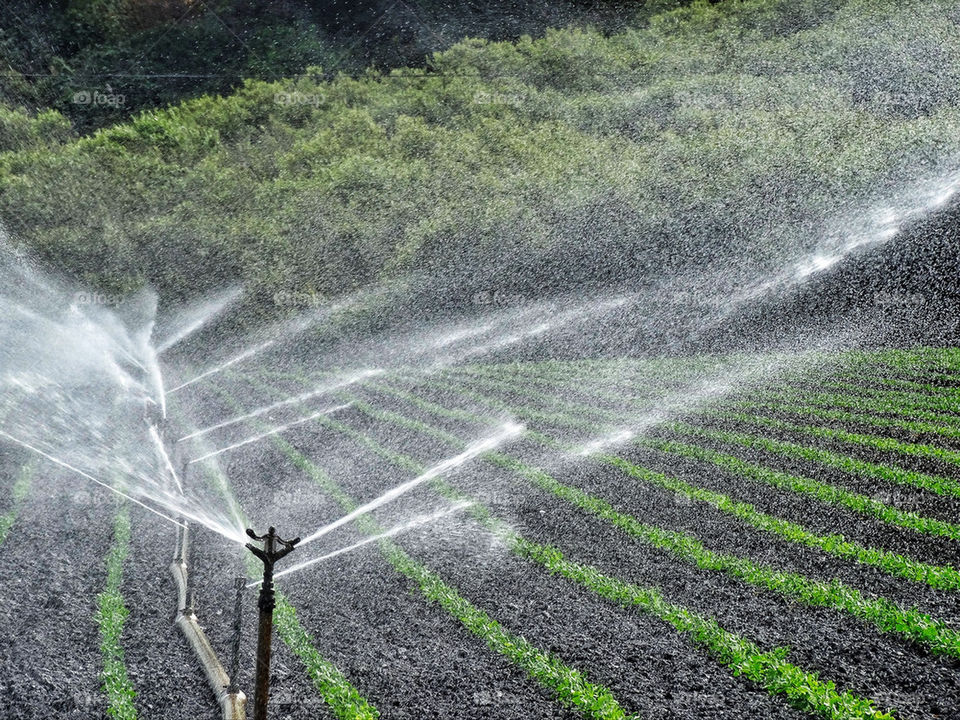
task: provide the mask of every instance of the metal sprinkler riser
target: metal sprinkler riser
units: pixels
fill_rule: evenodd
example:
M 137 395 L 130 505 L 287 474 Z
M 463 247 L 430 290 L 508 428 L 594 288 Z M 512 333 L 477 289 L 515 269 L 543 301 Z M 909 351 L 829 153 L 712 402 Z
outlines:
M 263 543 L 263 549 L 247 542 L 246 546 L 264 565 L 263 578 L 258 600 L 259 618 L 256 666 L 256 680 L 254 700 L 254 720 L 267 720 L 267 707 L 269 691 L 270 665 L 272 642 L 273 613 L 276 604 L 273 580 L 274 566 L 276 562 L 294 550 L 295 545 L 301 541 L 299 537 L 292 540 L 284 540 L 277 536 L 275 528 L 271 526 L 266 535 L 257 536 L 251 528 L 246 530 L 247 535 L 254 540 Z

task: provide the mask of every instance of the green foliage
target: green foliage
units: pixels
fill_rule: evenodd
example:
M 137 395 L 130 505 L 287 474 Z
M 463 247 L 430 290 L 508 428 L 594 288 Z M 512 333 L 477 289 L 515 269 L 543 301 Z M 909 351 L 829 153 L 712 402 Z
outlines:
M 473 501 L 470 511 L 478 521 L 500 537 L 512 551 L 616 603 L 654 615 L 708 649 L 715 658 L 738 675 L 743 674 L 775 694 L 784 694 L 794 706 L 832 720 L 853 720 L 857 718 L 890 719 L 894 716 L 876 709 L 871 701 L 848 692 L 838 693 L 834 685 L 787 662 L 788 648 L 778 648 L 764 654 L 753 642 L 723 629 L 713 620 L 666 602 L 657 590 L 633 585 L 600 573 L 596 568 L 567 561 L 558 549 L 533 542 L 518 535 L 474 499 L 464 495 L 441 478 L 434 478 L 430 485 L 449 501 Z M 604 502 L 557 482 L 545 474 L 495 452 L 485 456 L 506 467 L 534 473 L 536 483 L 637 533 L 677 552 L 690 554 L 701 566 L 732 571 L 748 581 L 775 587 L 811 604 L 841 608 L 873 621 L 891 631 L 902 632 L 921 639 L 939 652 L 960 653 L 959 635 L 940 622 L 882 600 L 872 601 L 838 583 L 819 583 L 794 574 L 771 571 L 743 559 L 712 553 L 690 537 L 646 527 L 628 516 L 619 514 Z M 492 647 L 524 667 L 531 676 L 555 690 L 562 703 L 576 707 L 591 717 L 622 717 L 622 712 L 607 690 L 590 685 L 580 674 L 530 646 L 524 639 L 511 635 L 485 613 L 473 607 L 452 588 L 389 540 L 383 540 L 380 547 L 395 569 L 417 582 L 424 595 L 440 604 Z M 415 460 L 384 447 L 364 433 L 324 416 L 317 420 L 328 428 L 346 435 L 383 458 L 414 474 L 426 469 Z M 273 442 L 298 467 L 309 470 L 325 490 L 347 499 L 328 475 L 281 438 Z M 445 435 L 417 421 L 361 403 L 358 407 L 376 417 L 441 438 Z M 347 512 L 357 506 L 350 498 L 343 508 Z M 270 389 L 259 381 L 247 379 L 258 388 Z M 375 533 L 375 526 L 367 526 L 364 532 Z M 465 443 L 455 439 L 457 448 Z M 217 394 L 230 398 L 221 389 Z
M 107 576 L 106 588 L 97 597 L 98 608 L 95 619 L 100 631 L 103 666 L 99 675 L 107 701 L 107 715 L 115 720 L 134 720 L 138 717 L 135 705 L 136 693 L 127 673 L 122 643 L 123 626 L 130 612 L 125 605 L 121 589 L 124 562 L 128 553 L 131 532 L 129 513 L 125 506 L 121 506 L 116 517 L 114 527 L 114 540 L 106 562 Z
M 54 110 L 44 110 L 31 117 L 23 108 L 10 108 L 0 104 L 0 153 L 17 150 L 27 150 L 50 149 L 54 146 L 68 141 L 72 136 L 72 128 L 69 120 Z
M 499 452 L 489 452 L 483 456 L 494 465 L 513 471 L 542 490 L 610 523 L 635 539 L 656 548 L 668 551 L 699 567 L 727 573 L 741 580 L 782 593 L 807 604 L 830 607 L 873 623 L 882 630 L 902 633 L 914 640 L 928 645 L 933 651 L 960 657 L 960 635 L 942 623 L 912 609 L 900 608 L 885 600 L 865 598 L 857 591 L 838 581 L 826 583 L 808 579 L 799 574 L 779 571 L 744 558 L 709 550 L 692 535 L 666 530 L 640 522 L 636 518 L 616 510 L 609 502 L 559 481 L 541 469 L 530 467 L 517 459 Z M 624 471 L 632 478 L 655 484 L 692 500 L 707 503 L 737 517 L 762 530 L 774 533 L 788 540 L 877 567 L 885 572 L 947 590 L 960 590 L 960 573 L 947 566 L 939 567 L 917 562 L 896 553 L 861 546 L 847 541 L 841 536 L 819 536 L 798 525 L 760 513 L 752 506 L 640 467 L 616 456 L 607 455 L 598 457 L 603 462 Z M 351 394 L 344 394 L 343 400 L 370 417 L 438 439 L 458 449 L 466 447 L 464 441 L 425 423 L 392 412 L 379 410 Z M 697 450 L 675 443 L 641 437 L 641 443 L 663 451 L 685 454 Z M 551 448 L 561 451 L 574 450 L 538 434 L 532 435 Z
M 56 113 L 28 114 L 13 107 L 0 110 L 0 218 L 43 258 L 84 281 L 117 291 L 149 283 L 175 299 L 239 280 L 259 299 L 285 291 L 337 295 L 416 271 L 435 277 L 434 292 L 469 296 L 479 283 L 519 289 L 553 287 L 559 280 L 529 272 L 528 267 L 575 264 L 599 276 L 633 272 L 592 253 L 579 232 L 587 219 L 597 237 L 611 237 L 626 256 L 642 253 L 651 264 L 671 262 L 694 242 L 705 255 L 745 254 L 761 267 L 811 240 L 791 229 L 836 209 L 836 197 L 859 200 L 926 163 L 931 168 L 960 144 L 960 49 L 940 45 L 937 75 L 916 60 L 954 28 L 937 0 L 911 4 L 814 1 L 729 0 L 678 7 L 647 3 L 660 14 L 613 34 L 576 26 L 510 42 L 468 39 L 430 57 L 428 67 L 328 77 L 316 64 L 324 62 L 323 39 L 294 23 L 259 26 L 247 40 L 268 67 L 297 77 L 274 82 L 248 80 L 226 97 L 211 94 L 144 113 L 76 140 Z M 224 62 L 224 74 L 252 72 L 247 57 L 229 57 L 229 43 L 187 22 L 183 28 L 146 29 L 122 51 L 135 57 L 140 43 L 172 43 L 166 56 L 197 52 L 191 63 Z M 114 84 L 114 94 L 155 93 L 157 105 L 184 95 Z M 745 226 L 773 228 L 761 238 Z M 74 118 L 80 112 L 61 87 Z M 91 114 L 113 111 L 90 103 Z
M 565 559 L 558 549 L 518 540 L 518 551 L 554 573 L 584 585 L 610 600 L 630 608 L 640 609 L 664 620 L 681 633 L 691 636 L 695 643 L 705 648 L 722 664 L 730 668 L 735 675 L 743 675 L 762 686 L 770 693 L 785 695 L 793 706 L 830 720 L 852 720 L 857 719 L 892 720 L 894 716 L 875 707 L 872 701 L 847 691 L 839 694 L 833 682 L 821 680 L 816 673 L 807 672 L 786 661 L 790 648 L 778 647 L 765 653 L 752 641 L 722 628 L 711 618 L 707 618 L 665 601 L 659 592 L 650 588 L 642 588 L 602 574 L 594 568 L 577 564 Z
M 426 598 L 437 603 L 472 633 L 483 639 L 490 648 L 515 663 L 533 679 L 552 690 L 561 704 L 577 709 L 586 717 L 601 720 L 612 720 L 628 717 L 607 688 L 589 681 L 583 673 L 566 665 L 558 658 L 537 648 L 522 637 L 508 631 L 486 613 L 473 605 L 422 563 L 415 560 L 396 544 L 385 538 L 378 541 L 381 552 L 395 570 L 413 581 Z M 281 438 L 274 436 L 272 440 L 279 450 L 296 466 L 307 472 L 322 488 L 339 502 L 346 513 L 357 508 L 357 502 L 343 491 L 324 471 Z M 423 468 L 417 461 L 384 448 L 371 438 L 329 418 L 319 417 L 318 421 L 334 430 L 348 434 L 371 450 L 413 473 L 423 472 Z M 357 520 L 358 528 L 370 536 L 382 532 L 382 528 L 368 515 Z M 448 496 L 457 494 L 443 481 L 437 478 L 434 483 Z M 240 407 L 230 395 L 221 390 L 217 393 L 240 410 Z M 486 518 L 482 510 L 479 517 Z
M 278 634 L 294 654 L 302 660 L 313 683 L 324 699 L 334 716 L 340 720 L 374 720 L 380 716 L 379 711 L 364 698 L 357 691 L 334 665 L 320 655 L 316 648 L 316 642 L 302 625 L 296 615 L 296 610 L 282 594 L 278 592 L 277 604 L 274 614 L 274 623 Z
M 18 473 L 11 489 L 11 504 L 5 513 L 0 514 L 0 546 L 5 541 L 17 519 L 32 485 L 32 481 L 37 469 L 36 463 L 30 462 L 23 466 Z

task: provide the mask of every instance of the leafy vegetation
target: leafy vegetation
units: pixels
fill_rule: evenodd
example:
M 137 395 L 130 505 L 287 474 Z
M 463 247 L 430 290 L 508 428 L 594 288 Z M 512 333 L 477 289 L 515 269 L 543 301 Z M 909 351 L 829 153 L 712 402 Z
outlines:
M 123 565 L 128 553 L 131 532 L 129 513 L 126 506 L 120 506 L 114 524 L 114 541 L 107 559 L 107 580 L 105 589 L 97 597 L 96 621 L 100 631 L 103 666 L 100 675 L 107 701 L 107 714 L 114 720 L 134 720 L 138 717 L 135 703 L 136 693 L 127 673 L 121 637 L 125 621 L 129 614 L 122 592 Z
M 546 6 L 473 0 L 459 7 L 435 0 L 417 0 L 401 4 L 380 0 L 345 4 L 332 1 L 265 3 L 248 0 L 217 0 L 200 4 L 186 0 L 76 0 L 54 3 L 10 0 L 0 23 L 0 57 L 7 72 L 0 79 L 0 90 L 7 99 L 30 105 L 56 108 L 83 128 L 114 124 L 132 114 L 201 95 L 225 94 L 242 85 L 244 77 L 267 80 L 296 75 L 309 65 L 356 73 L 372 65 L 382 69 L 404 65 L 422 65 L 426 56 L 469 35 L 504 39 L 526 33 L 541 35 L 546 24 L 599 22 L 607 27 L 630 15 L 618 2 L 568 3 Z M 73 93 L 90 89 L 92 83 L 108 86 L 124 100 L 118 106 L 72 103 Z M 684 2 L 647 3 L 674 7 Z
M 815 237 L 809 225 L 836 210 L 838 195 L 853 204 L 922 167 L 931 171 L 957 148 L 960 48 L 938 41 L 957 30 L 951 6 L 938 0 L 917 3 L 750 0 L 675 6 L 648 2 L 629 25 L 611 33 L 575 26 L 509 42 L 468 39 L 430 56 L 425 66 L 329 77 L 321 68 L 308 68 L 286 81 L 249 80 L 228 96 L 202 96 L 75 138 L 61 115 L 8 107 L 0 116 L 0 214 L 8 230 L 43 258 L 90 285 L 122 291 L 149 282 L 172 300 L 241 279 L 264 310 L 289 311 L 276 297 L 330 297 L 413 272 L 426 275 L 419 291 L 466 303 L 477 290 L 499 289 L 524 294 L 633 278 L 653 265 L 664 271 L 732 253 L 762 267 Z M 937 45 L 936 73 L 912 59 Z M 291 68 L 304 57 L 291 50 L 294 59 L 278 60 L 276 67 Z
M 805 604 L 834 608 L 873 623 L 884 631 L 901 633 L 939 653 L 960 657 L 960 635 L 943 623 L 913 609 L 900 608 L 883 598 L 866 598 L 856 590 L 836 580 L 829 583 L 815 581 L 796 573 L 779 571 L 748 559 L 707 549 L 694 535 L 666 530 L 640 521 L 628 514 L 618 511 L 607 501 L 559 481 L 541 469 L 529 466 L 517 459 L 499 452 L 489 452 L 483 456 L 494 465 L 511 470 L 541 489 L 579 508 L 608 522 L 640 542 L 671 553 L 701 568 L 727 573 L 743 581 L 785 594 Z M 640 467 L 615 455 L 598 455 L 600 460 L 627 473 L 630 477 L 653 483 L 697 500 L 714 504 L 742 518 L 749 518 L 754 526 L 764 530 L 775 529 L 785 539 L 821 549 L 836 555 L 861 560 L 893 574 L 929 583 L 939 589 L 960 590 L 960 573 L 949 567 L 935 567 L 916 562 L 897 554 L 858 546 L 838 536 L 820 538 L 794 524 L 760 514 L 748 504 L 738 504 L 717 493 L 712 493 Z M 379 410 L 350 393 L 340 393 L 343 400 L 370 417 L 434 437 L 462 451 L 468 443 L 448 433 L 390 411 Z M 540 440 L 553 449 L 569 452 L 574 449 L 539 435 Z M 650 442 L 654 446 L 669 450 L 670 443 Z
M 340 720 L 374 720 L 379 717 L 379 710 L 358 691 L 338 667 L 323 656 L 317 648 L 315 640 L 297 617 L 296 609 L 282 592 L 277 592 L 274 619 L 277 634 L 290 650 L 302 661 L 313 684 L 333 715 Z M 243 520 L 243 524 L 249 526 L 246 515 L 235 497 L 229 480 L 217 466 L 204 465 L 201 475 L 215 494 L 223 498 L 233 514 Z M 259 579 L 262 569 L 253 555 L 245 555 L 246 570 L 251 579 Z M 171 405 L 171 416 L 180 419 L 182 410 L 177 405 Z
M 0 517 L 0 546 L 5 541 L 11 530 L 29 493 L 37 467 L 36 462 L 29 462 L 20 468 L 10 492 L 11 502 L 10 506 Z
M 857 458 L 839 454 L 820 448 L 810 447 L 791 442 L 779 441 L 761 436 L 721 431 L 712 431 L 683 424 L 671 424 L 670 429 L 678 433 L 714 439 L 747 447 L 755 448 L 789 457 L 815 462 L 825 466 L 839 469 L 852 475 L 872 478 L 925 489 L 937 494 L 956 497 L 960 496 L 960 484 L 954 479 L 862 460 Z
M 344 677 L 337 667 L 321 656 L 316 647 L 316 643 L 297 618 L 295 607 L 279 592 L 274 616 L 274 622 L 278 634 L 294 654 L 302 660 L 312 681 L 330 708 L 331 713 L 340 720 L 374 720 L 380 716 L 379 711 L 364 698 Z

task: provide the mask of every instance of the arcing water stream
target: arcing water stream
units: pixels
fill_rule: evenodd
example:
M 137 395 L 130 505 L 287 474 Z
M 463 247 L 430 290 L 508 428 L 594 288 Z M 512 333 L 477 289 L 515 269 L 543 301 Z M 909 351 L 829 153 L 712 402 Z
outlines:
M 389 490 L 378 497 L 362 505 L 339 519 L 320 528 L 302 540 L 301 547 L 318 539 L 338 528 L 397 499 L 422 484 L 456 469 L 474 457 L 490 451 L 510 439 L 519 436 L 524 430 L 523 426 L 511 423 L 503 425 L 494 435 L 472 444 L 459 454 L 436 464 L 416 477 Z
M 204 526 L 234 542 L 243 542 L 243 531 L 216 499 L 195 488 L 183 488 L 160 437 L 166 412 L 160 362 L 151 340 L 156 298 L 146 292 L 120 307 L 117 299 L 79 291 L 43 273 L 25 261 L 10 262 L 14 253 L 4 246 L 0 275 L 4 281 L 0 304 L 0 403 L 9 409 L 0 422 L 0 432 L 5 439 L 49 459 L 76 475 L 118 493 L 175 523 L 178 516 Z M 205 318 L 195 317 L 198 328 Z
M 368 302 L 376 293 L 363 295 L 325 309 L 314 309 L 272 329 L 267 337 L 166 391 L 159 355 L 209 330 L 209 322 L 226 312 L 240 293 L 232 288 L 180 314 L 160 342 L 153 339 L 157 299 L 147 292 L 119 304 L 115 298 L 83 293 L 43 273 L 4 244 L 0 266 L 3 289 L 0 322 L 0 406 L 9 408 L 0 425 L 2 436 L 171 520 L 182 516 L 238 543 L 245 541 L 239 517 L 221 499 L 185 484 L 167 451 L 163 435 L 167 397 L 220 376 L 223 371 L 297 343 L 306 329 L 329 326 L 340 311 Z M 557 338 L 571 339 L 601 323 L 625 327 L 634 316 L 641 325 L 656 315 L 659 287 L 601 294 L 584 299 L 542 300 L 419 329 L 369 338 L 347 347 L 335 343 L 313 361 L 322 368 L 335 357 L 354 357 L 354 363 L 315 388 L 184 434 L 177 442 L 190 441 L 328 395 L 388 370 L 416 366 L 430 374 L 487 357 L 523 350 L 530 345 L 548 348 Z M 903 226 L 945 206 L 960 191 L 960 176 L 953 172 L 842 222 L 816 248 L 779 271 L 744 285 L 718 305 L 718 310 L 688 327 L 693 336 L 706 325 L 720 323 L 736 308 L 769 296 L 786 294 L 820 272 L 827 271 L 858 250 L 894 241 Z M 584 454 L 626 441 L 676 413 L 739 387 L 756 372 L 748 365 L 676 391 L 654 411 L 586 445 Z M 473 445 L 464 454 L 393 490 L 305 538 L 310 542 L 520 432 L 517 426 L 505 426 L 497 436 Z M 205 462 L 345 407 L 341 405 L 316 412 L 220 447 L 197 452 L 191 463 Z M 839 334 L 816 341 L 822 347 L 853 342 L 846 327 Z M 117 448 L 138 448 L 125 454 Z

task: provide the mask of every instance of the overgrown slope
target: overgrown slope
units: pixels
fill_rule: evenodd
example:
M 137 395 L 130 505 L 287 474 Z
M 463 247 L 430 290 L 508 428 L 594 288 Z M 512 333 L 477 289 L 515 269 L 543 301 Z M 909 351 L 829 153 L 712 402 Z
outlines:
M 169 296 L 185 296 L 238 278 L 267 301 L 281 291 L 331 296 L 416 269 L 436 278 L 435 292 L 456 301 L 480 290 L 539 293 L 589 283 L 632 281 L 721 257 L 736 257 L 740 265 L 773 265 L 785 250 L 814 241 L 819 220 L 907 176 L 949 165 L 960 139 L 960 18 L 951 3 L 933 0 L 909 3 L 817 0 L 802 3 L 754 0 L 696 5 L 664 13 L 615 35 L 574 28 L 508 43 L 468 40 L 430 58 L 427 67 L 325 80 L 319 70 L 277 83 L 249 81 L 232 96 L 199 98 L 78 138 L 54 112 L 30 116 L 8 108 L 0 125 L 0 215 L 9 231 L 45 259 L 92 284 L 121 291 L 148 281 Z

